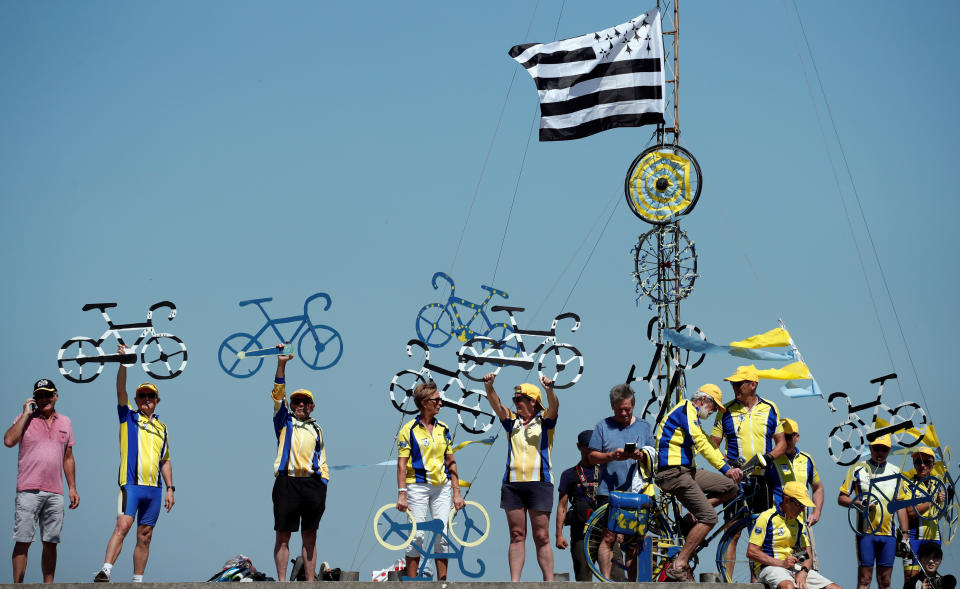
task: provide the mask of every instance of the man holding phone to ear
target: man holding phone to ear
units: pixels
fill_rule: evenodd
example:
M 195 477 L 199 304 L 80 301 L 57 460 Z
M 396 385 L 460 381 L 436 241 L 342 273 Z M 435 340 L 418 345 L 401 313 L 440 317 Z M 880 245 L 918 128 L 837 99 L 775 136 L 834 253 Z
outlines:
M 70 510 L 79 505 L 79 496 L 76 489 L 75 464 L 73 454 L 74 436 L 70 419 L 54 410 L 58 396 L 56 386 L 48 379 L 39 379 L 34 385 L 33 396 L 24 402 L 23 410 L 4 435 L 4 444 L 8 447 L 19 445 L 17 487 L 14 532 L 14 547 L 12 557 L 13 579 L 15 583 L 23 583 L 27 562 L 28 551 L 33 540 L 38 522 L 42 544 L 41 568 L 44 583 L 53 583 L 64 513 L 63 480 L 65 474 L 68 487 Z

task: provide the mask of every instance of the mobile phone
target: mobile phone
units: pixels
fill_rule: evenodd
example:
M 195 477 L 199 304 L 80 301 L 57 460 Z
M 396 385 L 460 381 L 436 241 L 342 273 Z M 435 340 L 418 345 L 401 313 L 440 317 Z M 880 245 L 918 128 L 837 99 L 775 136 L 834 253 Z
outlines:
M 30 411 L 36 411 L 37 407 L 37 403 L 35 401 L 31 401 L 29 404 Z
M 624 451 L 631 454 L 636 451 L 637 447 L 636 443 L 626 443 L 624 446 Z

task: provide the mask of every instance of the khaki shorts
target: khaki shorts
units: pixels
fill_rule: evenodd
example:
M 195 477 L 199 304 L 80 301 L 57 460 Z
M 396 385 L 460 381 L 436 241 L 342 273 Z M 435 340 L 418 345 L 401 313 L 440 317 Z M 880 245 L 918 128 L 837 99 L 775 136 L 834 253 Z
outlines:
M 758 581 L 764 584 L 767 588 L 776 589 L 782 581 L 789 581 L 795 584 L 795 573 L 782 567 L 774 566 L 765 566 L 760 572 L 758 576 Z M 810 570 L 806 579 L 806 585 L 807 589 L 822 589 L 833 583 L 815 570 Z
M 694 469 L 686 466 L 664 468 L 655 475 L 655 483 L 663 491 L 674 495 L 684 507 L 694 515 L 699 523 L 703 523 L 711 526 L 717 523 L 718 519 L 715 509 L 709 502 L 708 498 L 723 495 L 735 491 L 737 486 L 732 480 L 721 474 Z

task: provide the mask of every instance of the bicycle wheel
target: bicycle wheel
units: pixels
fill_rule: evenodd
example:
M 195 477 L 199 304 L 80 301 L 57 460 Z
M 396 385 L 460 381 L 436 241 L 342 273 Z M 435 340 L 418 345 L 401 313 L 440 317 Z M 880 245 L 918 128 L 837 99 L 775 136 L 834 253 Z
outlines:
M 519 344 L 514 337 L 510 337 L 514 332 L 512 327 L 505 323 L 492 324 L 491 329 L 485 335 L 485 336 L 500 343 L 500 348 L 504 356 L 510 358 L 519 356 L 521 352 Z
M 676 520 L 679 515 L 679 508 L 675 498 L 667 494 L 662 494 L 656 510 L 649 519 L 646 536 L 650 538 L 651 550 L 651 581 L 665 582 L 665 568 L 672 560 L 683 544 L 683 538 L 680 534 Z M 697 562 L 695 553 L 690 562 L 690 567 L 695 569 Z
M 750 518 L 748 514 L 747 517 L 737 520 L 723 533 L 717 546 L 716 559 L 717 570 L 720 575 L 722 582 L 731 583 L 751 583 L 750 563 L 746 558 L 738 559 L 735 554 L 733 560 L 727 559 L 727 553 L 735 538 L 739 539 L 737 535 L 745 531 L 749 535 Z
M 665 225 L 653 229 L 642 235 L 633 249 L 635 268 L 633 276 L 637 285 L 636 290 L 643 296 L 647 296 L 657 307 L 675 303 L 685 298 L 693 291 L 697 273 L 697 256 L 694 243 L 690 241 L 686 234 L 675 225 Z
M 93 381 L 103 371 L 103 363 L 99 359 L 103 354 L 102 350 L 98 347 L 94 339 L 83 337 L 76 337 L 69 340 L 62 345 L 58 353 L 57 363 L 60 372 L 66 379 L 76 383 L 85 383 Z
M 865 445 L 865 437 L 858 427 L 853 422 L 844 422 L 834 427 L 828 437 L 828 452 L 835 463 L 844 466 L 852 465 L 860 459 Z
M 613 582 L 610 578 L 605 577 L 601 572 L 597 561 L 598 557 L 598 551 L 606 525 L 606 514 L 609 506 L 605 504 L 596 509 L 588 520 L 585 526 L 584 539 L 584 551 L 587 563 L 594 576 L 603 582 Z
M 154 378 L 161 380 L 171 379 L 182 373 L 187 364 L 187 350 L 183 342 L 178 337 L 171 335 L 152 336 L 143 346 L 140 357 L 142 367 L 147 374 Z
M 298 354 L 301 360 L 310 368 L 314 370 L 321 370 L 329 368 L 338 362 L 343 352 L 343 343 L 340 334 L 334 329 L 325 325 L 314 325 L 300 337 L 298 344 Z
M 438 348 L 443 346 L 452 338 L 454 329 L 454 322 L 449 310 L 445 304 L 437 303 L 433 303 L 423 306 L 417 316 L 415 324 L 417 334 L 420 340 L 430 347 Z
M 538 361 L 538 373 L 541 377 L 546 376 L 554 380 L 554 389 L 565 389 L 574 385 L 581 377 L 584 365 L 581 353 L 573 346 L 566 344 L 555 344 L 546 349 Z
M 921 442 L 926 429 L 927 419 L 926 415 L 922 408 L 916 403 L 912 402 L 905 402 L 894 408 L 891 412 L 891 427 L 908 421 L 912 422 L 913 428 L 920 431 L 919 436 L 913 434 L 906 430 L 902 430 L 891 435 L 892 440 L 894 444 L 909 448 L 917 445 Z
M 857 507 L 852 503 L 848 508 L 848 522 L 852 530 L 856 533 L 875 534 L 879 528 L 882 518 L 881 498 L 870 491 L 860 497 L 862 504 L 866 504 L 868 507 Z
M 389 550 L 403 550 L 412 543 L 417 531 L 417 525 L 409 510 L 402 512 L 397 511 L 395 502 L 381 507 L 375 515 L 373 521 L 373 528 L 376 539 L 383 546 Z M 399 544 L 392 544 L 386 541 L 394 535 L 398 536 Z M 386 513 L 391 510 L 391 513 Z
M 669 223 L 692 211 L 700 197 L 702 176 L 698 162 L 689 151 L 679 146 L 671 145 L 659 145 L 644 150 L 631 164 L 625 179 L 625 195 L 632 212 L 639 218 L 649 223 L 657 225 Z
M 463 547 L 471 547 L 479 545 L 488 537 L 490 529 L 490 521 L 488 513 L 481 504 L 471 500 L 467 500 L 462 510 L 451 509 L 448 520 L 448 531 L 450 536 Z M 467 512 L 472 506 L 479 514 Z M 462 533 L 458 533 L 458 528 L 462 528 Z M 482 527 L 478 527 L 478 523 L 482 523 Z M 478 517 L 482 515 L 482 520 Z
M 457 353 L 458 359 L 458 368 L 461 374 L 470 380 L 477 382 L 482 382 L 484 376 L 482 366 L 487 363 L 489 372 L 499 373 L 501 366 L 490 364 L 485 355 L 485 350 L 489 350 L 495 347 L 499 343 L 490 338 L 484 337 L 477 337 L 470 340 L 463 345 Z
M 263 357 L 248 357 L 241 360 L 237 353 L 252 350 L 262 349 L 260 342 L 251 335 L 246 333 L 236 333 L 229 336 L 221 343 L 218 353 L 219 366 L 229 375 L 238 378 L 247 378 L 253 376 L 261 367 L 263 363 Z
M 485 393 L 480 391 L 466 390 L 458 379 L 461 389 L 461 398 L 455 401 L 444 401 L 444 406 L 456 409 L 459 424 L 469 433 L 478 434 L 487 432 L 496 420 L 496 416 L 489 411 L 482 409 L 480 402 L 481 397 L 485 398 Z
M 406 415 L 410 415 L 417 414 L 419 411 L 413 399 L 413 392 L 418 384 L 425 384 L 426 382 L 422 375 L 418 372 L 410 370 L 405 370 L 395 374 L 390 385 L 390 395 L 391 401 L 395 408 Z
M 942 513 L 942 519 L 939 526 L 942 541 L 944 545 L 949 545 L 956 536 L 958 528 L 958 524 L 960 524 L 960 505 L 955 494 L 952 489 L 948 489 L 948 501 Z
M 948 499 L 946 485 L 938 477 L 930 476 L 917 482 L 917 485 L 911 488 L 911 500 L 921 500 L 930 504 L 930 507 L 921 515 L 918 511 L 917 515 L 921 520 L 928 521 L 934 521 L 939 519 L 947 505 Z M 937 499 L 940 493 L 944 493 L 944 500 L 940 501 Z

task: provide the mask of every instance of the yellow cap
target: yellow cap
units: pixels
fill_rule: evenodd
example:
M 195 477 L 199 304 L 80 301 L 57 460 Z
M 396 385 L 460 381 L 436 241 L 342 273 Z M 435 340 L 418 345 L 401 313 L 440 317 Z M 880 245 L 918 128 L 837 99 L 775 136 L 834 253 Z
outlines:
M 314 398 L 312 392 L 306 389 L 298 389 L 289 395 L 291 400 L 296 396 L 304 396 L 309 398 L 311 403 L 314 403 Z
M 155 393 L 153 394 L 158 394 L 158 390 L 156 386 L 151 383 L 148 382 L 141 384 L 137 387 L 136 392 L 140 392 L 141 390 L 145 390 Z
M 912 456 L 915 457 L 919 454 L 926 455 L 936 459 L 936 455 L 932 449 L 926 446 L 919 446 L 912 451 Z
M 805 485 L 797 481 L 788 481 L 783 487 L 783 492 L 784 496 L 788 496 L 793 498 L 803 505 L 809 507 L 815 507 L 814 503 L 810 498 Z
M 700 387 L 697 392 L 705 393 L 710 396 L 719 408 L 719 412 L 725 412 L 725 408 L 722 402 L 722 391 L 716 384 L 708 383 Z
M 525 383 L 515 386 L 514 393 L 526 396 L 532 399 L 542 408 L 542 394 L 540 388 L 536 385 L 529 383 Z
M 892 447 L 890 435 L 886 434 L 876 439 L 869 444 L 872 446 L 884 446 L 888 448 Z
M 799 432 L 798 425 L 796 421 L 788 418 L 783 418 L 781 422 L 784 434 L 798 434 Z
M 724 379 L 725 381 L 736 382 L 747 381 L 758 382 L 759 378 L 757 368 L 753 365 L 748 365 L 746 366 L 738 366 L 734 374 Z

